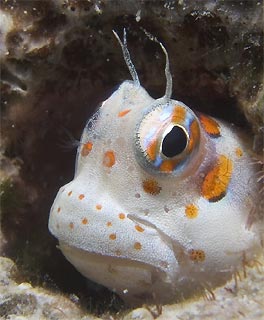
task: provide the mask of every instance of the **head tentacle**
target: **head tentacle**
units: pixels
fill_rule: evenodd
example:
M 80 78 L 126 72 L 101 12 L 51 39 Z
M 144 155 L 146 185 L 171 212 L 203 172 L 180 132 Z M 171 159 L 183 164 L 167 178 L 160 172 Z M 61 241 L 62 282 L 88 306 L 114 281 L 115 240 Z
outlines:
M 126 63 L 135 85 L 140 86 L 140 83 L 137 72 L 133 63 L 132 62 L 129 51 L 127 47 L 126 35 L 126 31 L 124 27 L 123 34 L 123 43 L 117 33 L 113 30 L 112 30 L 120 45 L 122 49 L 124 59 Z
M 162 50 L 165 55 L 166 61 L 165 68 L 166 86 L 165 95 L 161 98 L 163 98 L 167 101 L 169 101 L 171 97 L 172 93 L 172 78 L 170 70 L 169 59 L 167 51 L 163 44 L 155 37 L 144 29 L 142 27 L 142 29 L 146 35 L 150 40 L 155 42 L 159 44 Z

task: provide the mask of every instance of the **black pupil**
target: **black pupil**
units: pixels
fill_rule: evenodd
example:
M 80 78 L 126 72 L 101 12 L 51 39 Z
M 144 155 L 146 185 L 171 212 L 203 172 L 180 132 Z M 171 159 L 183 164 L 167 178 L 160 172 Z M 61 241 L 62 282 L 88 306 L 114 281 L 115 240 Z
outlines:
M 171 130 L 164 138 L 162 144 L 162 152 L 165 156 L 170 158 L 180 154 L 185 148 L 187 144 L 187 137 L 185 132 L 182 128 L 178 126 L 174 126 Z

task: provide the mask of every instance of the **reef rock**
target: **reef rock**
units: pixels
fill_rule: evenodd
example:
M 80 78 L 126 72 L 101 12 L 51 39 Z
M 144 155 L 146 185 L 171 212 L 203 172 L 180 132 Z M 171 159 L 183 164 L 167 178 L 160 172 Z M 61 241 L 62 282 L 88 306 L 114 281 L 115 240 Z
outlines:
M 76 301 L 74 303 L 74 297 L 72 297 L 73 302 L 68 298 L 54 291 L 53 292 L 36 287 L 35 289 L 28 283 L 15 281 L 15 276 L 17 272 L 17 269 L 14 263 L 8 258 L 0 257 L 0 315 L 1 319 L 59 319 L 80 319 L 83 317 L 83 313 L 80 307 Z M 94 317 L 86 317 L 82 319 L 88 320 L 97 319 Z

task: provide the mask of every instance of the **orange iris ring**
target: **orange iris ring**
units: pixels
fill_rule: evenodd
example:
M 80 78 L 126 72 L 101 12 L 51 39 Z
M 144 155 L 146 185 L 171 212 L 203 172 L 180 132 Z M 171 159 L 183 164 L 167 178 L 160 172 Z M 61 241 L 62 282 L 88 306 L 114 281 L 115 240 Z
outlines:
M 194 155 L 198 152 L 200 143 L 201 134 L 201 130 L 199 122 L 197 117 L 192 111 L 188 109 L 186 113 L 186 117 L 180 121 L 172 121 L 172 114 L 165 122 L 161 122 L 152 135 L 149 142 L 149 145 L 143 147 L 140 141 L 140 131 L 141 125 L 138 126 L 137 135 L 136 134 L 137 140 L 136 145 L 138 149 L 136 153 L 140 158 L 139 164 L 145 168 L 152 173 L 172 173 L 177 170 L 178 167 L 181 172 L 186 167 L 192 158 L 190 156 L 193 152 Z M 187 137 L 187 141 L 186 146 L 182 153 L 172 158 L 166 157 L 162 152 L 162 143 L 164 138 L 169 130 L 168 128 L 172 128 L 175 126 L 181 127 L 184 131 Z M 151 152 L 151 157 L 149 156 L 150 154 L 148 147 L 152 142 L 153 146 Z M 161 170 L 162 166 L 167 169 Z
M 193 135 L 191 128 L 192 123 L 195 121 L 199 127 L 198 121 L 194 118 L 192 122 L 190 126 L 185 126 L 184 120 L 182 123 L 176 122 L 167 121 L 164 125 L 155 132 L 156 148 L 155 146 L 156 155 L 154 159 L 148 159 L 151 164 L 162 172 L 165 173 L 170 173 L 176 170 L 176 168 L 180 168 L 185 166 L 186 161 L 189 161 L 189 157 L 192 152 L 198 147 L 199 143 L 200 133 L 200 129 L 198 134 Z M 187 139 L 186 147 L 181 154 L 177 155 L 172 158 L 166 157 L 162 152 L 162 143 L 164 138 L 170 131 L 174 126 L 178 126 L 185 132 Z M 190 141 L 193 141 L 192 145 L 190 145 Z M 146 153 L 147 157 L 149 155 Z M 158 138 L 156 137 L 161 136 Z

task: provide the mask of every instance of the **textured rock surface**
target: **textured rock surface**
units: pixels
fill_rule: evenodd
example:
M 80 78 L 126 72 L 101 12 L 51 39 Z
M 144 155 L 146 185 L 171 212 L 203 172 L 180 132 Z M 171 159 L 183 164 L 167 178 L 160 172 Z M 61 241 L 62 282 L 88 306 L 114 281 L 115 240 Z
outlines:
M 216 299 L 213 301 L 208 301 L 201 299 L 192 303 L 190 302 L 175 307 L 175 305 L 165 307 L 162 314 L 158 319 L 160 320 L 173 319 L 177 317 L 184 320 L 191 319 L 217 319 L 221 320 L 230 319 L 250 319 L 259 320 L 263 319 L 264 313 L 263 305 L 264 287 L 264 280 L 263 269 L 261 274 L 254 270 L 250 270 L 247 278 L 242 281 L 239 281 L 237 291 L 234 286 L 234 281 L 230 282 L 223 288 L 218 289 L 214 292 Z
M 56 242 L 49 234 L 47 228 L 48 213 L 55 194 L 60 186 L 70 180 L 73 174 L 75 153 L 73 137 L 79 138 L 86 121 L 98 103 L 108 96 L 118 84 L 129 77 L 120 49 L 110 30 L 114 29 L 121 34 L 123 26 L 127 28 L 129 47 L 143 86 L 154 96 L 160 96 L 164 94 L 165 79 L 160 76 L 164 67 L 164 58 L 159 46 L 148 40 L 140 28 L 145 28 L 163 42 L 169 52 L 174 84 L 173 98 L 181 100 L 193 108 L 225 119 L 243 127 L 250 135 L 255 136 L 255 147 L 259 150 L 263 141 L 263 9 L 261 0 L 239 1 L 148 1 L 132 0 L 50 1 L 25 1 L 7 0 L 1 2 L 0 25 L 1 92 L 2 124 L 1 170 L 0 174 L 2 203 L 0 247 L 1 252 L 18 262 L 19 272 L 23 281 L 29 281 L 34 285 L 53 287 L 65 294 L 76 294 L 87 311 L 106 314 L 120 310 L 120 304 L 113 295 L 104 290 L 92 285 L 87 288 L 83 279 L 67 262 L 56 248 Z M 256 286 L 251 282 L 239 300 L 239 306 L 263 284 L 258 278 Z M 198 311 L 202 313 L 212 306 L 216 306 L 215 312 L 221 312 L 216 308 L 223 303 L 230 303 L 225 300 L 217 300 L 214 304 L 206 303 L 206 308 L 190 309 L 189 319 Z M 27 297 L 14 282 L 14 290 L 33 305 L 39 304 L 35 295 Z M 236 296 L 223 289 L 222 296 L 235 301 Z M 171 308 L 165 309 L 163 317 L 172 317 Z M 253 303 L 248 306 L 246 314 L 250 314 Z M 4 306 L 12 309 L 12 300 Z M 34 312 L 29 305 L 26 313 Z
M 54 291 L 53 292 L 39 288 L 34 288 L 28 283 L 23 283 L 14 280 L 15 274 L 17 274 L 17 270 L 15 264 L 10 259 L 1 257 L 0 260 L 0 318 L 3 319 L 56 319 L 81 319 L 84 313 L 78 304 L 78 300 L 74 302 L 74 297 L 72 297 L 73 302 L 68 298 Z M 97 319 L 93 316 L 82 318 L 87 320 Z
M 238 283 L 238 288 L 236 289 L 234 280 L 214 292 L 216 299 L 211 301 L 202 298 L 179 304 L 164 306 L 160 315 L 156 307 L 136 309 L 130 312 L 126 311 L 111 316 L 106 312 L 101 319 L 145 320 L 160 319 L 158 320 L 179 319 L 208 319 L 216 318 L 220 320 L 231 319 L 263 319 L 264 273 L 260 272 L 255 269 L 247 269 L 247 277 Z M 0 260 L 0 315 L 1 319 L 61 319 L 76 319 L 85 320 L 100 319 L 91 315 L 87 316 L 87 310 L 81 306 L 77 297 L 73 295 L 66 296 L 59 293 L 58 290 L 49 290 L 38 287 L 34 288 L 28 283 L 21 282 L 17 277 L 18 271 L 15 265 L 10 259 L 1 257 Z

